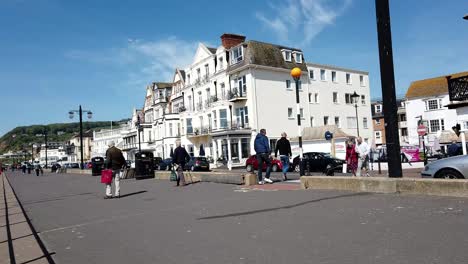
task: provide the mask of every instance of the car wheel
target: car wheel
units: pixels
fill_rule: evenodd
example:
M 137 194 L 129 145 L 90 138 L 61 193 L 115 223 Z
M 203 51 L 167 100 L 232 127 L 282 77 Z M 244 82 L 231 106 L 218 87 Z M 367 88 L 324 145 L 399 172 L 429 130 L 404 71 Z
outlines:
M 246 171 L 249 172 L 253 172 L 253 166 L 251 164 L 247 164 L 249 165 L 246 165 Z
M 464 176 L 457 171 L 453 169 L 443 169 L 437 173 L 435 178 L 453 179 L 464 179 Z
M 294 166 L 294 171 L 299 173 L 300 171 L 300 165 L 298 164 Z
M 274 164 L 275 165 L 272 165 L 271 171 L 273 172 L 277 172 L 278 170 L 278 165 Z

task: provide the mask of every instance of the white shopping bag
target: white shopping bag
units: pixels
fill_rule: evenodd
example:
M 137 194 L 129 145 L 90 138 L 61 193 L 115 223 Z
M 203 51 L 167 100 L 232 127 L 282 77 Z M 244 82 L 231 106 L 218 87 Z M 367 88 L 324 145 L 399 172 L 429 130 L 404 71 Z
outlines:
M 347 164 L 345 163 L 344 162 L 343 167 L 342 173 L 347 173 Z

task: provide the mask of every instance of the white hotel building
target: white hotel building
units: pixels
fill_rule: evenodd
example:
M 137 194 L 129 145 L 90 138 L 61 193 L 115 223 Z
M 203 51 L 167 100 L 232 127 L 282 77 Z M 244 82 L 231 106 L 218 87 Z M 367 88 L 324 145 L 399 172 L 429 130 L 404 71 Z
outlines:
M 254 153 L 253 142 L 256 135 L 261 128 L 265 128 L 273 146 L 283 130 L 291 137 L 296 137 L 298 133 L 296 115 L 295 83 L 290 75 L 290 70 L 298 66 L 303 72 L 300 83 L 300 111 L 303 127 L 313 127 L 327 125 L 336 125 L 349 135 L 353 136 L 357 134 L 355 108 L 350 96 L 356 91 L 360 96 L 358 110 L 360 135 L 367 140 L 371 140 L 373 135 L 371 117 L 368 73 L 359 71 L 324 65 L 306 63 L 303 52 L 299 49 L 250 40 L 246 41 L 244 36 L 225 34 L 221 36 L 222 45 L 217 48 L 212 48 L 199 44 L 191 65 L 182 70 L 176 68 L 171 87 L 164 83 L 154 83 L 147 88 L 144 108 L 141 115 L 146 126 L 143 130 L 145 144 L 145 148 L 154 152 L 155 156 L 168 157 L 175 146 L 176 139 L 180 139 L 190 154 L 198 157 L 202 147 L 206 155 L 216 161 L 222 159 L 234 165 L 243 165 L 246 159 Z

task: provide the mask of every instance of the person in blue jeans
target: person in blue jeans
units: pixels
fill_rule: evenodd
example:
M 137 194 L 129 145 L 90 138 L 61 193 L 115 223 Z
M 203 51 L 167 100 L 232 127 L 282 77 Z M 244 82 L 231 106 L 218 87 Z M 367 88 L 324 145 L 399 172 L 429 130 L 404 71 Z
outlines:
M 280 160 L 282 164 L 282 170 L 284 178 L 284 180 L 287 180 L 287 173 L 289 169 L 289 160 L 292 155 L 291 150 L 291 146 L 289 140 L 287 139 L 287 135 L 284 131 L 281 135 L 281 139 L 277 142 L 275 150 L 275 158 L 277 158 L 278 150 L 280 155 Z
M 254 143 L 254 149 L 256 153 L 258 164 L 258 184 L 270 183 L 274 183 L 270 178 L 271 166 L 271 162 L 270 157 L 271 151 L 268 138 L 266 135 L 266 129 L 261 129 L 259 135 L 258 133 L 256 137 Z M 266 172 L 265 179 L 262 178 L 262 170 L 264 161 L 266 164 Z

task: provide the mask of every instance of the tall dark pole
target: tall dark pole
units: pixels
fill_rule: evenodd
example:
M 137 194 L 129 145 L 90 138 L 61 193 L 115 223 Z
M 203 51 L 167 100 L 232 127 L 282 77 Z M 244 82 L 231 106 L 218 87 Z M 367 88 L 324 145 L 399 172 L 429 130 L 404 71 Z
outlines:
M 356 115 L 357 131 L 357 136 L 360 137 L 359 128 L 359 124 L 358 113 L 357 106 L 358 108 L 357 103 L 356 101 L 355 104 L 355 111 Z
M 137 120 L 138 137 L 139 151 L 141 154 L 141 141 L 140 137 L 141 125 L 140 117 L 138 115 Z
M 300 171 L 300 176 L 302 176 L 306 173 L 304 173 L 303 164 L 303 159 L 302 138 L 302 132 L 301 121 L 300 100 L 299 87 L 299 83 L 301 75 L 301 70 L 298 68 L 293 68 L 291 71 L 291 75 L 295 81 L 296 91 L 296 101 L 297 115 L 298 135 L 298 139 L 300 155 L 299 154 L 300 163 L 299 161 Z
M 427 165 L 427 157 L 425 143 L 425 139 L 423 134 L 421 137 L 420 135 L 420 139 L 422 139 L 423 150 L 424 158 L 424 165 Z M 420 117 L 420 125 L 424 123 L 423 122 L 422 115 L 418 117 Z
M 85 169 L 84 168 L 83 159 L 83 134 L 82 117 L 82 108 L 80 104 L 79 109 L 79 113 L 80 131 L 80 159 L 81 157 L 80 166 L 81 170 Z
M 398 132 L 397 107 L 395 87 L 392 45 L 390 20 L 389 1 L 387 0 L 376 0 L 376 13 L 378 37 L 380 68 L 383 102 L 385 126 L 388 164 L 388 171 L 389 177 L 402 177 L 402 167 L 400 157 L 400 148 Z
M 44 131 L 45 143 L 45 159 L 46 161 L 45 168 L 48 168 L 48 149 L 47 134 L 47 130 L 45 127 Z

